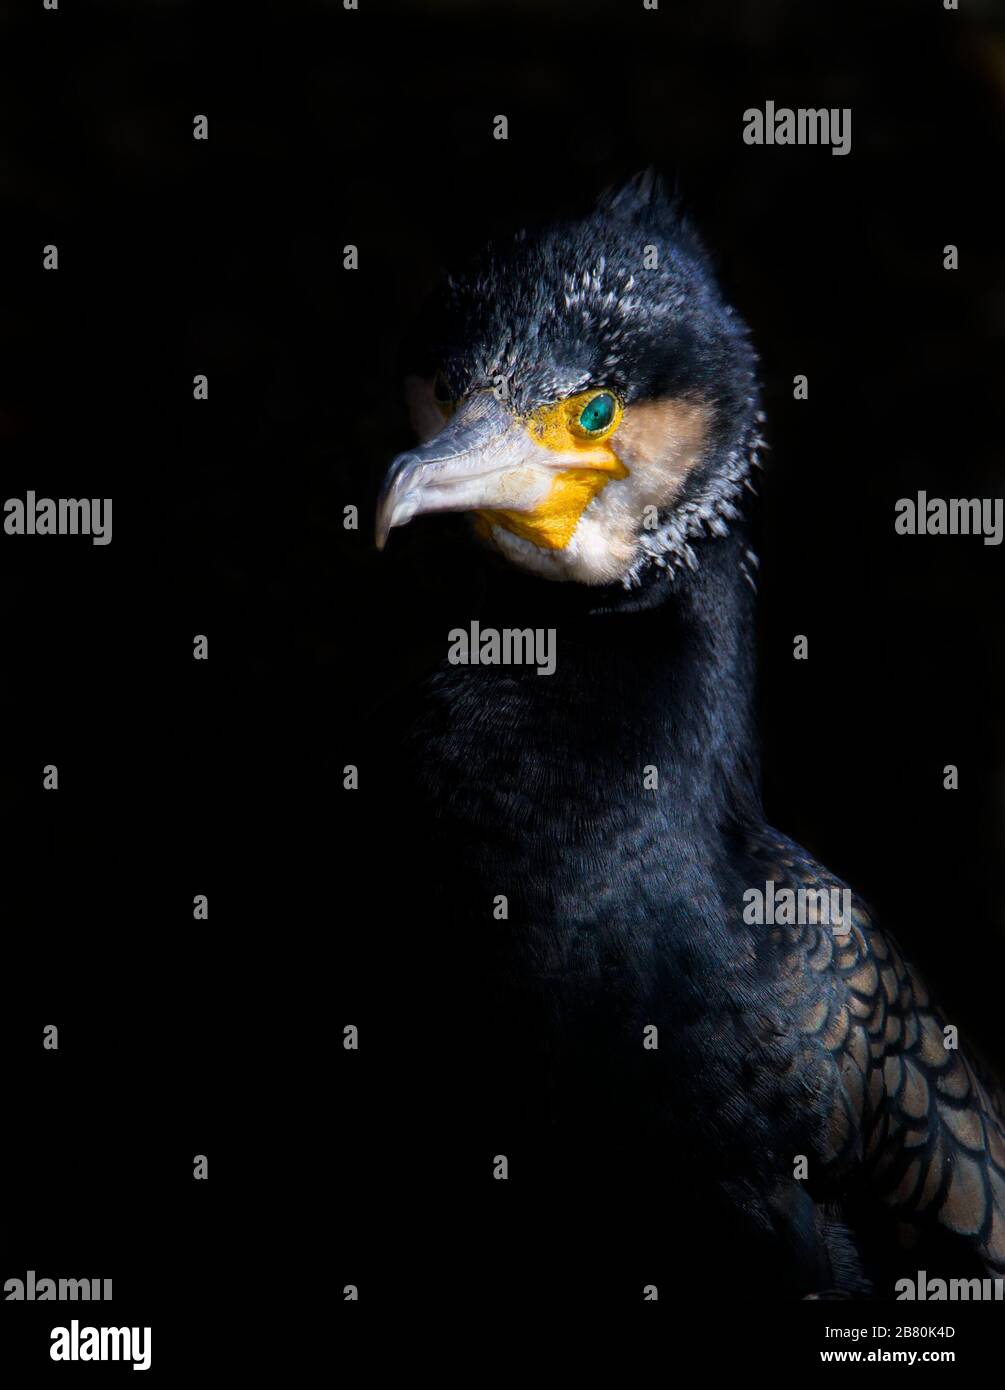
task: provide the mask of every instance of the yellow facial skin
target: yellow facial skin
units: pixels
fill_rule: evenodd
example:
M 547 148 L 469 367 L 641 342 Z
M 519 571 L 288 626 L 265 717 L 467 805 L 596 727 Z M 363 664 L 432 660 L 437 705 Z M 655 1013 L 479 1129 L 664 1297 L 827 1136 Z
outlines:
M 639 400 L 623 407 L 612 389 L 602 386 L 521 416 L 485 385 L 452 400 L 448 382 L 441 377 L 406 377 L 406 394 L 411 422 L 422 443 L 392 461 L 380 495 L 375 530 L 377 547 L 382 549 L 391 531 L 429 513 L 467 512 L 486 541 L 519 569 L 549 578 L 601 585 L 625 577 L 638 556 L 640 528 L 651 508 L 657 515 L 675 507 L 690 474 L 706 458 L 714 407 L 690 395 Z M 592 432 L 580 423 L 585 412 L 587 424 L 608 421 Z
M 482 522 L 502 527 L 543 549 L 560 550 L 567 546 L 586 507 L 611 479 L 628 477 L 628 471 L 615 452 L 611 440 L 621 422 L 623 411 L 622 403 L 610 392 L 602 389 L 589 391 L 534 411 L 523 423 L 537 446 L 568 457 L 569 468 L 556 473 L 547 495 L 533 510 L 526 512 L 495 510 L 477 514 Z M 579 425 L 579 417 L 590 402 L 600 395 L 611 395 L 615 403 L 614 415 L 602 431 L 588 432 Z

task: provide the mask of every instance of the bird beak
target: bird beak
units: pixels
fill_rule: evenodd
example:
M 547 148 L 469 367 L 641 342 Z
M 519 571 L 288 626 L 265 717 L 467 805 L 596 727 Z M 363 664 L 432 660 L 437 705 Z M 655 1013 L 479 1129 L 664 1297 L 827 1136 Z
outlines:
M 512 410 L 489 391 L 481 391 L 463 401 L 445 427 L 426 443 L 397 457 L 389 467 L 377 506 L 376 545 L 382 550 L 391 529 L 428 513 L 479 510 L 531 511 L 546 497 L 554 475 L 555 459 L 537 445 Z

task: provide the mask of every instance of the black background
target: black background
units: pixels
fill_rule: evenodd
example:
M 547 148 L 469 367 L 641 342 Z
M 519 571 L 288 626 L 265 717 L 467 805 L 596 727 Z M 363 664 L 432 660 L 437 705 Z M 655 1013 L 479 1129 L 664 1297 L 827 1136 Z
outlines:
M 759 510 L 761 694 L 768 816 L 856 887 L 920 962 L 961 1023 L 1001 1062 L 1000 991 L 1005 952 L 1001 550 L 971 538 L 898 537 L 892 525 L 900 496 L 1000 497 L 1000 347 L 1005 305 L 997 211 L 1005 40 L 987 6 L 891 3 L 594 4 L 292 4 L 248 9 L 177 3 L 38 4 L 3 7 L 5 362 L 0 394 L 4 496 L 113 497 L 113 542 L 2 536 L 4 1170 L 0 1276 L 113 1277 L 116 1297 L 103 1321 L 152 1324 L 155 1375 L 173 1384 L 226 1354 L 250 1365 L 284 1351 L 347 1335 L 343 1284 L 366 1286 L 376 1322 L 480 1300 L 514 1326 L 528 1262 L 539 1263 L 548 1243 L 501 1247 L 492 1191 L 422 1188 L 437 1159 L 413 1083 L 435 1084 L 436 1019 L 423 1015 L 421 982 L 395 975 L 395 932 L 435 930 L 435 906 L 419 903 L 406 924 L 383 915 L 397 835 L 394 783 L 343 791 L 342 774 L 441 644 L 460 578 L 449 524 L 417 523 L 378 557 L 371 543 L 374 496 L 387 461 L 410 441 L 395 361 L 404 333 L 444 266 L 521 223 L 585 209 L 601 189 L 651 162 L 680 188 L 761 351 L 770 448 Z M 742 112 L 766 102 L 852 108 L 852 153 L 743 145 Z M 81 1307 L 2 1304 L 4 1344 L 44 1375 L 50 1327 Z M 579 1301 L 637 1302 L 637 1271 L 606 1269 L 600 1247 L 576 1285 Z M 357 798 L 385 824 L 379 841 L 359 844 Z M 737 1308 L 757 1295 L 724 1276 L 723 1302 Z M 371 1040 L 357 1055 L 340 1047 L 347 1021 Z M 210 896 L 209 922 L 192 921 L 194 894 Z M 793 635 L 809 636 L 810 661 L 792 661 Z M 209 1182 L 192 1182 L 194 1154 L 209 1156 Z M 192 661 L 194 634 L 209 636 L 210 661 Z M 59 272 L 42 272 L 45 244 L 59 245 Z M 59 792 L 41 790 L 46 763 L 59 765 Z M 792 400 L 794 374 L 809 375 L 810 400 Z M 60 1025 L 59 1052 L 40 1046 L 47 1023 Z M 360 532 L 343 531 L 345 505 L 361 508 Z M 194 115 L 209 116 L 209 142 L 192 140 Z M 945 764 L 960 766 L 960 790 L 943 790 Z M 209 375 L 209 401 L 191 398 L 197 372 Z M 945 244 L 960 246 L 960 270 L 943 269 Z M 491 138 L 497 113 L 509 116 L 509 141 Z M 360 270 L 342 269 L 348 243 L 359 246 Z

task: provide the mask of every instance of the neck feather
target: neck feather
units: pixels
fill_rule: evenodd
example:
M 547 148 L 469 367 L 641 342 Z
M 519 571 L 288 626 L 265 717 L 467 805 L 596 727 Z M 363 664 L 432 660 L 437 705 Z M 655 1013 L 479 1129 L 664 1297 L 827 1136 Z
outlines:
M 753 683 L 753 595 L 743 573 L 746 545 L 742 527 L 699 544 L 697 569 L 672 578 L 659 574 L 640 607 L 640 591 L 607 591 L 598 606 L 597 590 L 530 580 L 489 587 L 477 616 L 481 629 L 554 629 L 555 673 L 540 676 L 533 666 L 444 664 L 426 686 L 423 713 L 412 740 L 418 775 L 437 802 L 466 827 L 465 835 L 498 834 L 502 820 L 516 837 L 523 831 L 562 840 L 624 822 L 643 834 L 647 820 L 667 820 L 682 839 L 750 822 L 760 817 L 759 765 L 751 706 Z M 647 769 L 656 769 L 659 793 L 646 789 Z

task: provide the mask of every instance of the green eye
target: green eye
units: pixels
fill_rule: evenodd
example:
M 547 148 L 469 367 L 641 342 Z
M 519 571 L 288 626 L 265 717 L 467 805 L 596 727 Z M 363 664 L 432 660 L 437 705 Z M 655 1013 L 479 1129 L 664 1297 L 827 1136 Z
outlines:
M 593 397 L 584 408 L 579 417 L 578 423 L 583 430 L 589 433 L 595 433 L 605 430 L 611 423 L 614 418 L 616 410 L 616 403 L 614 397 L 609 393 L 604 392 Z

